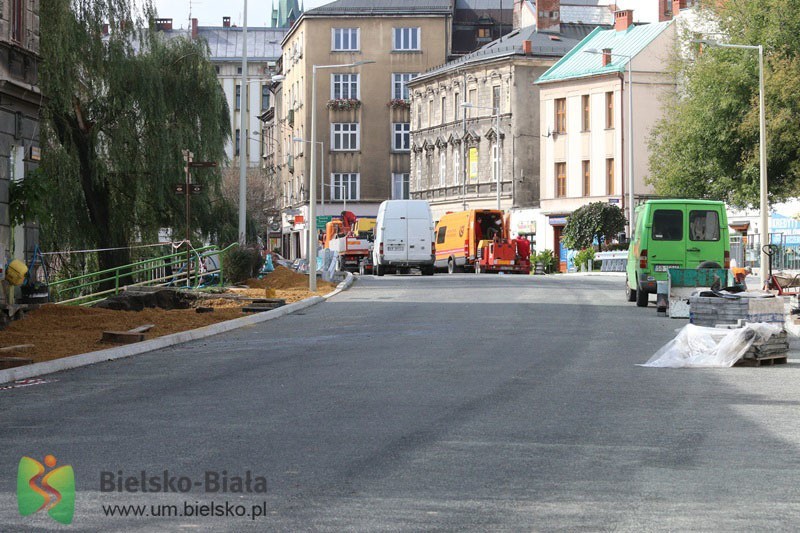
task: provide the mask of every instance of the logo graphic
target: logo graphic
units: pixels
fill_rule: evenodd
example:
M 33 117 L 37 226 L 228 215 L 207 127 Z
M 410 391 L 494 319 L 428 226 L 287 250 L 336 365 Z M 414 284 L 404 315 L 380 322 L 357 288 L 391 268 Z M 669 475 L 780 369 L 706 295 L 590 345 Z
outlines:
M 55 468 L 57 461 L 53 455 L 47 455 L 44 459 L 44 465 L 37 460 L 24 456 L 20 459 L 17 480 L 17 490 L 18 508 L 21 515 L 26 516 L 45 510 L 55 520 L 63 524 L 70 524 L 73 520 L 75 500 L 75 480 L 74 471 L 71 466 L 66 465 Z M 51 470 L 45 475 L 45 465 Z

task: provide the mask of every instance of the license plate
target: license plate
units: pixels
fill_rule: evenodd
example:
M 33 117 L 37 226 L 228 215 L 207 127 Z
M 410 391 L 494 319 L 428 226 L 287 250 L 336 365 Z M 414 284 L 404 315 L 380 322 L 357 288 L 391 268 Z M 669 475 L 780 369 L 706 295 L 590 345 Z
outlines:
M 405 246 L 402 244 L 390 244 L 388 245 L 387 246 L 387 250 L 390 251 L 403 251 Z
M 655 269 L 653 269 L 657 272 L 667 272 L 668 269 L 673 268 L 681 268 L 680 265 L 655 265 Z

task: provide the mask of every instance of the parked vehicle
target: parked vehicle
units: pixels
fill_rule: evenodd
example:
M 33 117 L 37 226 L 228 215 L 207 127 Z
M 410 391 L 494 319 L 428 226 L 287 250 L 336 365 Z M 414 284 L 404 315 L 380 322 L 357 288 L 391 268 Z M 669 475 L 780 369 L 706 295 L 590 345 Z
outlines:
M 326 229 L 324 241 L 324 247 L 336 252 L 337 256 L 337 270 L 343 271 L 348 270 L 352 272 L 359 270 L 361 261 L 370 253 L 370 240 L 366 237 L 360 238 L 352 233 L 354 232 L 345 230 L 343 223 L 340 219 L 335 219 L 326 224 Z
M 435 247 L 433 240 L 433 223 L 430 205 L 425 200 L 389 200 L 383 202 L 379 207 L 375 228 L 372 259 L 374 274 L 380 276 L 386 273 L 406 272 L 412 268 L 418 268 L 423 275 L 433 275 Z
M 486 209 L 447 213 L 441 218 L 436 227 L 436 258 L 435 267 L 446 268 L 449 273 L 471 269 L 477 273 L 486 272 L 503 272 L 526 273 L 530 271 L 530 243 L 524 239 L 509 239 L 508 218 L 502 211 Z
M 657 281 L 667 281 L 668 268 L 730 268 L 730 245 L 725 203 L 717 201 L 672 199 L 674 200 L 650 200 L 636 208 L 636 226 L 628 252 L 626 284 L 626 294 L 628 301 L 635 301 L 639 307 L 647 307 L 649 295 L 657 292 Z

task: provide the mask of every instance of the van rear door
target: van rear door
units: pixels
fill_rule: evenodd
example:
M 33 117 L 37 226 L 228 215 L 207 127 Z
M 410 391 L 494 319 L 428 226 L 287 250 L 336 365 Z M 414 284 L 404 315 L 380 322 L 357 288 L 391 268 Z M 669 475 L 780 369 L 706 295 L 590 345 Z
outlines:
M 407 260 L 408 246 L 406 220 L 406 209 L 405 202 L 388 202 L 384 213 L 384 217 L 382 221 L 383 229 L 384 257 L 385 261 L 398 262 L 402 262 Z
M 704 261 L 713 261 L 724 267 L 724 258 L 725 246 L 722 238 L 721 219 L 719 209 L 713 206 L 690 205 L 686 207 L 688 224 L 687 228 L 686 257 L 686 268 L 695 268 Z
M 651 228 L 644 228 L 649 232 L 648 255 L 648 262 L 654 273 L 663 274 L 656 279 L 665 279 L 668 268 L 684 268 L 686 257 L 685 239 L 686 215 L 686 208 L 682 205 L 658 204 L 653 211 Z
M 431 244 L 432 238 L 430 218 L 410 218 L 416 214 L 410 210 L 407 222 L 407 237 L 408 247 L 407 260 L 413 262 L 422 261 L 426 261 L 430 262 L 431 256 Z

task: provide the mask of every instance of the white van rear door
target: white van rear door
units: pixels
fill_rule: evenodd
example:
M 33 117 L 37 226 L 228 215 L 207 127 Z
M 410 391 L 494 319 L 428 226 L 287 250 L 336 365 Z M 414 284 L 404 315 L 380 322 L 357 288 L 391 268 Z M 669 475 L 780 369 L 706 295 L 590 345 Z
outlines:
M 407 256 L 408 243 L 407 239 L 406 218 L 406 210 L 402 202 L 389 202 L 384 213 L 383 226 L 384 259 L 388 261 L 405 261 Z
M 419 218 L 412 218 L 407 221 L 408 237 L 408 253 L 407 260 L 412 261 L 430 261 L 431 255 L 431 246 L 432 238 L 431 221 Z

